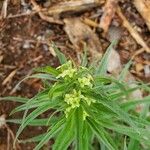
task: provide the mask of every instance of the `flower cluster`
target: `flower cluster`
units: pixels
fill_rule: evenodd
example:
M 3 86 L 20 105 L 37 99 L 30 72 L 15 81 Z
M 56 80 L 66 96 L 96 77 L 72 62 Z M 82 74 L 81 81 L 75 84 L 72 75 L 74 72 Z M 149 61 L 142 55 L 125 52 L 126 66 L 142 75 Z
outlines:
M 90 87 L 91 89 L 93 85 L 91 82 L 93 79 L 91 75 L 89 74 L 88 73 L 87 77 L 78 78 L 78 82 L 79 82 L 81 88 L 84 88 L 86 86 Z
M 68 94 L 66 94 L 64 100 L 68 105 L 67 110 L 66 108 L 65 113 L 66 117 L 68 117 L 68 113 L 73 109 L 79 107 L 80 107 L 80 102 L 82 101 L 86 103 L 90 106 L 93 101 L 94 104 L 95 100 L 84 96 L 85 95 L 81 94 L 81 91 L 77 91 L 74 89 L 72 93 Z M 84 110 L 83 113 L 83 119 L 84 121 L 87 115 L 88 117 L 88 115 Z
M 72 68 L 72 63 L 73 62 L 69 61 L 65 64 L 63 64 L 63 65 L 58 67 L 57 70 L 59 70 L 61 73 L 56 77 L 58 78 L 62 78 L 60 77 L 65 78 L 67 77 L 72 78 L 77 71 L 77 69 L 76 68 Z
M 88 97 L 83 95 L 81 91 L 84 89 L 82 88 L 92 88 L 93 86 L 93 78 L 88 72 L 87 68 L 81 67 L 77 68 L 73 67 L 73 65 L 71 61 L 69 61 L 56 69 L 60 71 L 60 73 L 57 77 L 57 78 L 61 78 L 65 79 L 65 82 L 68 82 L 68 79 L 74 79 L 75 85 L 74 89 L 70 92 L 66 94 L 65 93 L 64 100 L 67 104 L 67 108 L 65 110 L 65 114 L 67 118 L 70 112 L 70 111 L 76 108 L 80 107 L 81 103 L 81 101 L 85 103 L 89 106 L 96 101 Z M 84 109 L 83 111 L 83 120 L 85 120 L 88 115 L 86 111 Z

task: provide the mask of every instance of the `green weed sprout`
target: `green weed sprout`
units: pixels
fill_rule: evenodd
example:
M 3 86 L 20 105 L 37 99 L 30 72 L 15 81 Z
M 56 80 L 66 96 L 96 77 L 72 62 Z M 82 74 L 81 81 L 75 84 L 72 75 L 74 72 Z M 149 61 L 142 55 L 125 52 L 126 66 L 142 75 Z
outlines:
M 98 149 L 105 150 L 123 150 L 130 148 L 130 150 L 136 149 L 132 146 L 137 144 L 141 147 L 145 146 L 146 148 L 150 148 L 150 130 L 146 127 L 150 126 L 150 122 L 135 111 L 135 106 L 142 103 L 149 107 L 150 102 L 150 96 L 146 96 L 141 100 L 134 100 L 131 95 L 133 91 L 137 90 L 139 88 L 149 90 L 149 86 L 142 84 L 138 84 L 136 87 L 132 88 L 127 83 L 123 81 L 129 67 L 130 62 L 125 67 L 118 78 L 114 78 L 107 75 L 107 63 L 110 52 L 114 43 L 112 43 L 101 60 L 97 65 L 91 65 L 87 66 L 87 59 L 86 55 L 83 55 L 81 66 L 77 66 L 72 60 L 67 60 L 65 56 L 54 46 L 55 50 L 60 61 L 61 65 L 55 69 L 49 66 L 36 69 L 37 73 L 26 78 L 39 78 L 43 80 L 45 86 L 43 90 L 32 98 L 32 99 L 16 97 L 10 97 L 0 98 L 0 100 L 7 100 L 21 102 L 22 104 L 14 109 L 11 114 L 22 111 L 24 111 L 23 119 L 11 119 L 6 121 L 21 124 L 16 135 L 16 140 L 18 140 L 19 136 L 26 126 L 47 126 L 48 128 L 46 132 L 30 139 L 20 140 L 19 141 L 24 143 L 29 142 L 36 142 L 38 143 L 34 150 L 40 150 L 49 140 L 54 139 L 54 144 L 51 146 L 53 150 L 65 150 L 69 148 L 79 150 L 94 150 Z M 49 117 L 40 119 L 39 115 L 49 110 L 53 110 L 53 113 L 50 113 Z

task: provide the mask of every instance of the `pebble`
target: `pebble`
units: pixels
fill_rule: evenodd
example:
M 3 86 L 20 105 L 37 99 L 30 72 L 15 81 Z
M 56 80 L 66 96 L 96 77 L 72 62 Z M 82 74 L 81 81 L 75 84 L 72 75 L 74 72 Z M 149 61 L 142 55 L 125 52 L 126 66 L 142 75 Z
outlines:
M 24 41 L 23 45 L 21 46 L 25 49 L 29 49 L 31 46 L 30 42 L 28 41 Z
M 145 65 L 144 68 L 145 77 L 150 77 L 150 65 Z

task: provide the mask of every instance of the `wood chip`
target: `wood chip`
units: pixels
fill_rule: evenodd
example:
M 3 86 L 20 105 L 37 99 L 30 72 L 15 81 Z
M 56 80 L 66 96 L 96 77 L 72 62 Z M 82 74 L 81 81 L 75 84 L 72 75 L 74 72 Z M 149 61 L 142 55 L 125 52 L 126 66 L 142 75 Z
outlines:
M 12 71 L 5 79 L 2 83 L 3 87 L 5 85 L 12 80 L 12 79 L 16 73 L 17 71 L 17 69 L 16 69 Z
M 74 0 L 70 1 L 69 1 L 57 3 L 57 4 L 49 8 L 47 12 L 44 12 L 48 15 L 59 15 L 63 13 L 70 12 L 79 12 L 91 9 L 92 8 L 99 6 L 103 3 L 104 3 L 104 0 L 98 1 L 100 0 L 77 0 L 73 1 Z
M 95 28 L 99 27 L 98 23 L 97 23 L 92 20 L 88 18 L 83 18 L 83 20 L 82 21 L 86 24 L 90 26 Z
M 137 72 L 141 72 L 144 68 L 144 66 L 140 63 L 136 63 L 135 68 Z
M 150 31 L 150 1 L 148 0 L 134 0 L 134 2 L 133 2 L 136 8 L 141 15 L 144 19 Z
M 6 118 L 5 120 L 6 116 L 5 115 L 1 115 L 0 118 L 0 128 L 4 127 L 6 124 Z
M 0 65 L 3 60 L 4 58 L 1 54 L 0 59 Z
M 101 18 L 100 22 L 99 27 L 103 29 L 104 33 L 105 34 L 106 34 L 113 18 L 116 11 L 118 0 L 107 0 L 107 1 L 104 8 L 104 12 Z
M 0 19 L 8 17 L 7 16 L 7 9 L 9 0 L 4 0 L 2 8 L 1 13 Z
M 148 46 L 139 34 L 131 25 L 123 14 L 119 6 L 118 5 L 117 12 L 118 16 L 122 19 L 124 27 L 128 30 L 131 35 L 136 41 L 138 44 L 142 46 L 147 53 L 150 53 L 150 48 Z
M 38 6 L 35 0 L 31 0 L 32 5 L 34 6 L 34 10 L 38 13 L 41 18 L 42 19 L 48 22 L 53 23 L 59 24 L 63 24 L 63 22 L 59 19 L 62 14 L 66 14 L 66 13 L 70 15 L 70 14 L 80 12 L 82 12 L 99 6 L 105 2 L 105 0 L 100 0 L 102 1 L 96 0 L 83 0 L 69 1 L 57 3 L 57 4 L 50 7 L 46 9 L 42 9 L 39 5 Z
M 100 41 L 98 37 L 92 30 L 89 26 L 83 23 L 80 19 L 81 18 L 71 18 L 69 19 L 64 19 L 65 25 L 64 29 L 68 36 L 70 40 L 78 52 L 81 52 L 79 51 L 83 50 L 84 43 L 86 44 L 87 48 L 91 54 L 91 55 L 93 58 L 97 58 L 101 56 L 102 54 L 102 50 Z

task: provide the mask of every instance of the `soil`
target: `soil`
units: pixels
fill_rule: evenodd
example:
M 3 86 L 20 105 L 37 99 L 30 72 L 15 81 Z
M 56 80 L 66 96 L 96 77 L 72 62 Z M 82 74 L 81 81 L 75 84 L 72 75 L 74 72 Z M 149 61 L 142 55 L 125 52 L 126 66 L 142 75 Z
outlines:
M 35 95 L 40 90 L 42 86 L 40 81 L 34 79 L 23 82 L 20 87 L 16 90 L 14 90 L 15 85 L 22 79 L 27 75 L 32 74 L 32 69 L 38 67 L 48 65 L 55 67 L 59 65 L 57 58 L 52 55 L 47 43 L 40 43 L 39 40 L 52 41 L 56 44 L 58 48 L 68 56 L 72 57 L 75 60 L 77 56 L 77 52 L 70 46 L 71 44 L 68 37 L 64 31 L 62 25 L 51 24 L 41 19 L 37 14 L 33 14 L 33 15 L 17 17 L 6 19 L 0 20 L 0 96 L 7 96 L 11 95 L 20 96 L 31 97 Z M 140 32 L 146 42 L 150 45 L 150 33 L 143 20 L 129 0 L 125 2 L 121 0 L 120 5 L 124 11 L 124 15 L 136 26 L 140 29 Z M 124 27 L 121 27 L 124 36 L 121 37 L 118 48 L 121 59 L 122 64 L 125 64 L 130 58 L 135 51 L 141 48 L 135 41 Z M 0 116 L 4 114 L 6 115 L 6 119 L 9 118 L 17 118 L 22 117 L 21 113 L 16 114 L 13 116 L 9 116 L 9 114 L 13 108 L 14 108 L 19 104 L 12 102 L 0 102 Z M 21 136 L 23 139 L 42 133 L 44 129 L 40 127 L 27 127 Z M 22 11 L 23 7 L 20 6 L 20 2 L 16 0 L 12 0 L 9 4 L 8 10 L 7 14 L 18 14 Z M 0 129 L 0 150 L 6 150 L 8 145 L 7 141 L 8 137 L 8 133 L 5 127 Z M 150 55 L 146 53 L 143 53 L 134 60 L 134 64 L 131 70 L 135 70 L 135 64 L 138 63 L 144 64 L 142 63 L 147 59 L 149 61 Z M 145 82 L 149 82 L 149 77 L 145 77 L 143 70 L 139 73 L 135 72 L 136 71 L 131 71 L 137 79 L 141 79 Z M 30 144 L 25 144 L 19 145 L 21 150 L 32 150 L 35 145 L 35 142 Z M 109 43 L 105 37 L 101 37 L 102 45 L 102 49 L 104 52 Z M 15 134 L 18 128 L 16 124 L 7 124 L 11 131 Z M 8 82 L 4 82 L 5 80 L 15 69 L 15 72 L 13 76 L 9 78 Z M 120 24 L 120 21 L 116 15 L 115 21 Z M 9 144 L 11 148 L 12 146 L 13 140 L 11 139 Z M 90 14 L 95 12 L 94 9 L 87 13 Z M 0 4 L 0 8 L 2 8 L 3 0 Z M 49 147 L 50 143 L 49 142 L 46 146 L 47 149 Z M 80 15 L 88 15 L 85 12 Z M 97 35 L 102 32 L 97 31 Z M 100 10 L 103 8 L 97 8 Z M 56 1 L 53 2 L 57 3 Z

